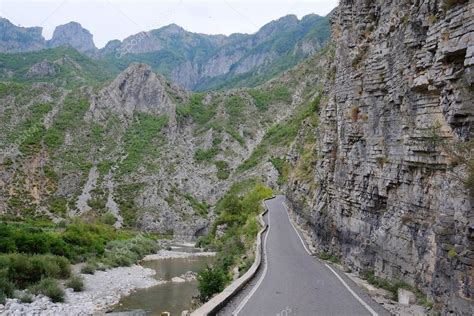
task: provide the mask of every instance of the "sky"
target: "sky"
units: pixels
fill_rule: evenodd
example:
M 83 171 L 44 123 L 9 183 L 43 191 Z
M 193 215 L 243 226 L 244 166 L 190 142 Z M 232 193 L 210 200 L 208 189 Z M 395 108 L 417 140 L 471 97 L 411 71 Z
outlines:
M 50 39 L 56 26 L 72 21 L 78 22 L 93 34 L 96 46 L 101 48 L 111 39 L 123 39 L 130 35 L 158 28 L 173 23 L 177 24 L 189 31 L 210 34 L 253 33 L 266 23 L 288 14 L 295 14 L 300 18 L 305 15 L 312 13 L 326 16 L 337 4 L 337 0 L 203 0 L 96 0 L 81 1 L 74 0 L 0 0 L 0 16 L 9 19 L 12 23 L 26 27 L 33 26 L 43 26 L 43 35 L 46 39 Z

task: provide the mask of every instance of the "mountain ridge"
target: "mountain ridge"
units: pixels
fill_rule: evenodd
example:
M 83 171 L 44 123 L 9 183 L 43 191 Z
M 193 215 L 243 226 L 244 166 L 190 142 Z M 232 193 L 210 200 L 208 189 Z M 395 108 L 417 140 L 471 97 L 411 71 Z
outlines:
M 252 34 L 235 33 L 230 35 L 212 35 L 190 32 L 175 24 L 170 24 L 157 29 L 128 36 L 123 41 L 111 40 L 101 49 L 96 48 L 91 33 L 75 21 L 56 27 L 52 40 L 46 41 L 41 34 L 41 28 L 27 29 L 15 26 L 5 19 L 0 26 L 6 35 L 0 43 L 0 53 L 17 53 L 34 51 L 68 45 L 95 59 L 103 61 L 118 71 L 122 71 L 133 62 L 144 62 L 174 82 L 193 90 L 204 90 L 237 86 L 254 86 L 295 65 L 302 59 L 311 55 L 323 46 L 329 37 L 328 19 L 312 13 L 299 19 L 294 15 L 288 15 L 268 23 Z M 15 42 L 21 35 L 26 36 L 25 42 Z M 318 36 L 307 36 L 312 34 L 318 34 Z

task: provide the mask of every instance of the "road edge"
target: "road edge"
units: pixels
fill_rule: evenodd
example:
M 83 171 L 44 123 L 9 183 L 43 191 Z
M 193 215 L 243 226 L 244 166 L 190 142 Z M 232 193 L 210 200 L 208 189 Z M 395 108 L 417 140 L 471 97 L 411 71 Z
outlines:
M 233 297 L 255 276 L 262 262 L 262 235 L 268 228 L 268 226 L 263 219 L 263 217 L 268 211 L 265 201 L 275 198 L 274 196 L 263 201 L 264 210 L 258 217 L 262 229 L 258 232 L 256 240 L 255 257 L 254 263 L 252 265 L 246 273 L 226 287 L 222 292 L 215 296 L 210 300 L 193 312 L 192 311 L 191 316 L 202 316 L 213 315 L 216 313 Z

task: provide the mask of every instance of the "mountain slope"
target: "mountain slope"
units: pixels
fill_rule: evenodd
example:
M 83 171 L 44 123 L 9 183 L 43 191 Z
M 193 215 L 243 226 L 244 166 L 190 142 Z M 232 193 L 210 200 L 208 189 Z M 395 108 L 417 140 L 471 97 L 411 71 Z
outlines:
M 1 160 L 0 212 L 3 217 L 38 218 L 44 217 L 55 221 L 76 216 L 91 219 L 111 213 L 115 218 L 116 226 L 134 227 L 161 233 L 192 236 L 205 233 L 214 217 L 214 207 L 218 200 L 235 182 L 258 178 L 276 186 L 279 174 L 272 161 L 284 155 L 288 142 L 295 136 L 293 132 L 314 93 L 311 88 L 305 88 L 308 82 L 314 82 L 322 71 L 321 67 L 309 67 L 306 74 L 297 78 L 287 74 L 258 88 L 232 90 L 224 92 L 192 93 L 167 81 L 145 64 L 133 64 L 112 81 L 97 88 L 84 84 L 71 89 L 44 82 L 3 82 L 0 89 L 2 138 Z M 242 168 L 243 162 L 252 157 L 257 150 L 260 165 L 246 163 Z

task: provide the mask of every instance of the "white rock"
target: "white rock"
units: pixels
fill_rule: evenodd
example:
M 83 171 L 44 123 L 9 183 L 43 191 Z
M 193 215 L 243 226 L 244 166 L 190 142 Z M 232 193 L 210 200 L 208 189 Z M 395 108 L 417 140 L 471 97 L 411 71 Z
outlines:
M 416 303 L 416 297 L 414 293 L 408 290 L 404 289 L 398 289 L 398 302 L 403 305 L 408 305 Z

